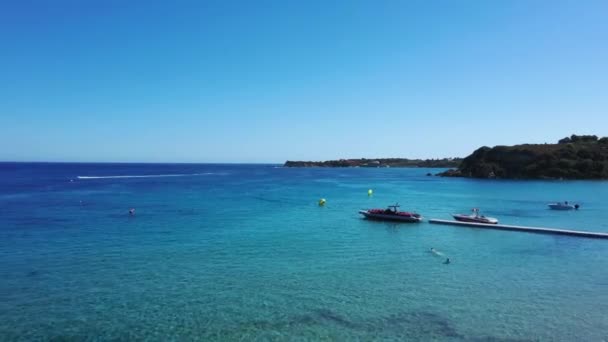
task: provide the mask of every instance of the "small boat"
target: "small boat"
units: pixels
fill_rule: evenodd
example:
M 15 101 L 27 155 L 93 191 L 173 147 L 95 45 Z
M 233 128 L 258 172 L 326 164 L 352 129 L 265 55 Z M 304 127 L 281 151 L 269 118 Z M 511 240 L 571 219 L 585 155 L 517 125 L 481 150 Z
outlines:
M 415 223 L 420 222 L 424 219 L 420 214 L 401 211 L 397 210 L 400 206 L 397 204 L 389 206 L 387 209 L 376 209 L 360 210 L 359 213 L 365 216 L 365 218 L 371 219 L 382 220 L 394 221 Z
M 577 204 L 573 204 L 575 205 L 570 204 L 566 201 L 567 202 L 561 203 L 562 202 L 552 203 L 548 204 L 549 208 L 553 210 L 575 210 L 579 209 L 580 206 Z
M 497 224 L 498 222 L 497 218 L 487 217 L 479 214 L 479 209 L 475 208 L 473 210 L 472 208 L 473 214 L 469 215 L 461 214 L 452 214 L 453 218 L 458 221 L 464 222 L 468 222 L 488 224 Z

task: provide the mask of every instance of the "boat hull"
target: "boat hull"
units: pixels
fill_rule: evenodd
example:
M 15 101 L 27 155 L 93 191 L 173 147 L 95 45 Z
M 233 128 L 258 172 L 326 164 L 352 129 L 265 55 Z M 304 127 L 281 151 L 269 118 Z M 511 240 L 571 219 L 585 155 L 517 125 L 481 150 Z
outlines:
M 497 224 L 498 220 L 494 218 L 488 217 L 479 217 L 466 215 L 462 215 L 454 214 L 453 217 L 456 221 L 487 224 Z
M 573 210 L 578 209 L 573 205 L 555 204 L 548 204 L 548 207 L 553 210 Z
M 376 220 L 391 221 L 411 223 L 418 223 L 422 221 L 423 217 L 419 215 L 417 216 L 409 216 L 394 214 L 389 214 L 371 213 L 365 210 L 362 210 L 358 212 L 363 215 L 365 218 L 370 219 Z

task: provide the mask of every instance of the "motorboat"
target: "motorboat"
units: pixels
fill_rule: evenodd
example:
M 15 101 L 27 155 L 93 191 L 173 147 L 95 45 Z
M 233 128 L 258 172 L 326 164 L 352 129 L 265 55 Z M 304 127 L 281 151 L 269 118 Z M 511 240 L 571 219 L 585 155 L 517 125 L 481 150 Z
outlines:
M 579 209 L 580 206 L 577 204 L 573 204 L 575 205 L 569 204 L 567 201 L 562 203 L 561 202 L 553 203 L 548 204 L 548 207 L 553 210 L 575 210 Z
M 387 209 L 374 209 L 360 210 L 359 213 L 369 219 L 382 220 L 394 221 L 415 223 L 420 222 L 424 219 L 420 214 L 411 212 L 400 211 L 397 209 L 401 206 L 398 204 L 387 206 Z
M 473 209 L 472 210 L 473 214 L 468 215 L 464 214 L 452 214 L 453 218 L 458 221 L 465 222 L 479 223 L 486 224 L 497 224 L 498 222 L 497 218 L 488 217 L 479 214 L 479 209 L 475 208 Z

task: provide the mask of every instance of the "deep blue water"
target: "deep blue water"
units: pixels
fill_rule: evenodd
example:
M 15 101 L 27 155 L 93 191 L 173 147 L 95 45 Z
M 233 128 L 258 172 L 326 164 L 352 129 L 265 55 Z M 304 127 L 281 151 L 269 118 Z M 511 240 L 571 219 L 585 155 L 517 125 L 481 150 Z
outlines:
M 362 220 L 356 211 L 400 202 L 404 210 L 416 210 L 427 218 L 449 219 L 449 213 L 467 212 L 474 206 L 506 223 L 608 232 L 608 182 L 522 181 L 477 180 L 427 177 L 428 169 L 292 169 L 266 165 L 36 164 L 0 163 L 0 341 L 26 340 L 327 340 L 573 340 L 597 341 L 608 340 L 608 241 L 422 224 L 397 224 Z M 582 204 L 579 212 L 548 211 L 546 203 L 565 200 Z M 319 198 L 327 198 L 326 207 L 316 205 Z M 135 217 L 127 215 L 131 207 L 136 208 Z M 453 260 L 450 265 L 442 264 L 446 256 Z M 431 246 L 444 255 L 430 253 Z

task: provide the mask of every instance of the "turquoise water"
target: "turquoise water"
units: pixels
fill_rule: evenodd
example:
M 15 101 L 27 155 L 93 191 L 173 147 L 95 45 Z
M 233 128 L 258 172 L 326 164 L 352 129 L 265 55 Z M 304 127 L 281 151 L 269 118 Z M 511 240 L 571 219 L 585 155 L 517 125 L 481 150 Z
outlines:
M 449 219 L 449 213 L 468 212 L 474 206 L 504 223 L 608 232 L 608 182 L 497 181 L 426 177 L 427 169 L 291 169 L 265 165 L 6 164 L 0 164 L 0 341 L 26 340 L 345 340 L 523 340 L 600 341 L 608 339 L 608 241 L 578 238 L 421 224 L 398 224 L 361 220 L 357 210 L 400 202 L 403 210 L 415 210 L 427 218 Z M 566 200 L 582 204 L 582 210 L 569 212 L 548 211 L 545 203 Z M 328 199 L 325 208 L 316 204 L 320 197 Z M 133 175 L 150 177 L 120 178 L 95 178 Z M 131 206 L 137 208 L 134 218 L 126 213 Z M 442 263 L 447 256 L 453 261 L 449 266 Z M 430 253 L 431 246 L 444 255 Z

